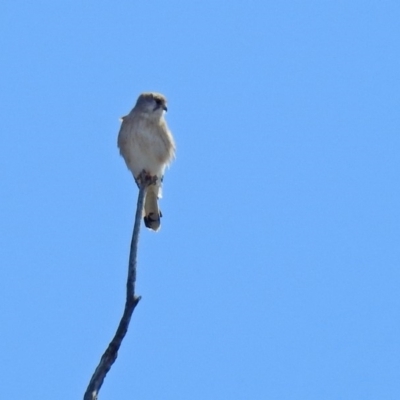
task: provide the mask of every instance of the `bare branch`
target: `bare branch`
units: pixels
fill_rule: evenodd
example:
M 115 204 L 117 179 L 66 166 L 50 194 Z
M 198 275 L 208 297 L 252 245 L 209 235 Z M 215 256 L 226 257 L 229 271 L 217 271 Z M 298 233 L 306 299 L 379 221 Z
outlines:
M 143 207 L 147 186 L 152 182 L 145 182 L 140 185 L 134 226 L 131 244 L 128 271 L 126 290 L 126 301 L 124 311 L 116 332 L 108 347 L 102 356 L 100 361 L 92 377 L 84 395 L 84 400 L 97 400 L 100 389 L 107 374 L 118 356 L 118 351 L 127 332 L 133 312 L 140 300 L 140 296 L 135 295 L 136 272 L 138 244 Z

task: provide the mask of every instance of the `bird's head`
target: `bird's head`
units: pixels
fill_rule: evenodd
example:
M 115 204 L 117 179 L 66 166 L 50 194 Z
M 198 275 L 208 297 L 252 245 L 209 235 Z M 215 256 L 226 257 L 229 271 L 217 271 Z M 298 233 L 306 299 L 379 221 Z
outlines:
M 142 93 L 138 98 L 137 102 L 135 106 L 135 110 L 148 114 L 150 117 L 154 117 L 159 118 L 163 115 L 164 111 L 167 111 L 167 102 L 166 97 L 159 93 L 147 92 L 149 93 Z

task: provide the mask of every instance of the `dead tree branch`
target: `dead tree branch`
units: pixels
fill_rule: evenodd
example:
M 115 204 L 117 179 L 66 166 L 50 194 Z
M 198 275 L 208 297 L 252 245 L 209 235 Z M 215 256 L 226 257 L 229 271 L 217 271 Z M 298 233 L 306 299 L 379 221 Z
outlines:
M 141 222 L 143 206 L 146 192 L 149 182 L 140 185 L 139 190 L 135 220 L 130 250 L 128 273 L 126 288 L 126 299 L 124 311 L 116 332 L 103 355 L 92 377 L 84 395 L 84 400 L 97 400 L 99 391 L 108 372 L 117 358 L 119 349 L 128 329 L 133 312 L 140 300 L 140 296 L 135 295 L 136 272 L 137 266 L 137 258 L 138 244 Z

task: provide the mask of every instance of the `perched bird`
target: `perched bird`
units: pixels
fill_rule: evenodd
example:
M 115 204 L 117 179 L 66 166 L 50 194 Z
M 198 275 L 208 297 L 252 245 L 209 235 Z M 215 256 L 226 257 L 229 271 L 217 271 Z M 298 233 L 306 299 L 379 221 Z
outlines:
M 167 110 L 167 100 L 161 93 L 142 93 L 138 98 L 136 104 L 130 113 L 122 118 L 122 123 L 118 137 L 118 145 L 120 152 L 139 187 L 143 174 L 155 181 L 147 189 L 143 213 L 145 226 L 154 231 L 160 230 L 160 219 L 162 215 L 158 205 L 158 200 L 162 195 L 162 182 L 165 169 L 171 162 L 175 155 L 175 143 L 172 135 L 167 125 L 164 115 Z

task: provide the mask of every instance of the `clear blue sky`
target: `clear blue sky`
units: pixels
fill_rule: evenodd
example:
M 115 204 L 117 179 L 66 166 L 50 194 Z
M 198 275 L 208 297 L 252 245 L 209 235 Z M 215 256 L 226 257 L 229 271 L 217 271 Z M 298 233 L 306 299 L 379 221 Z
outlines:
M 137 291 L 142 297 L 119 357 L 101 389 L 99 400 L 114 399 L 355 400 L 398 400 L 400 396 L 400 214 L 399 210 L 400 136 L 400 3 L 396 1 L 175 1 L 54 1 L 25 2 L 5 0 L 0 3 L 0 179 L 1 185 L 0 300 L 0 398 L 5 399 L 79 399 L 117 325 L 123 309 L 128 255 L 137 189 L 115 145 L 120 117 L 130 111 L 140 91 L 156 90 L 169 97 L 168 121 L 178 146 L 177 159 L 165 176 L 162 229 L 157 235 L 143 228 L 141 232 Z

